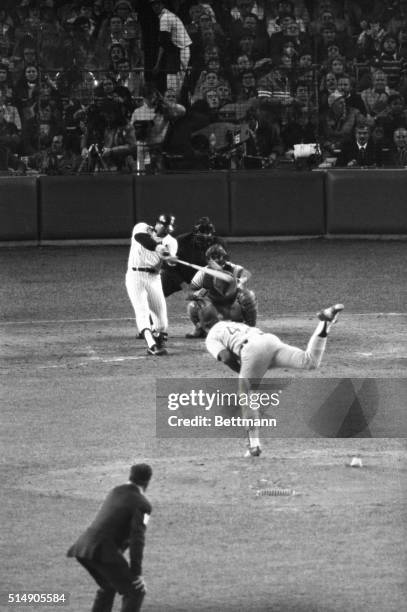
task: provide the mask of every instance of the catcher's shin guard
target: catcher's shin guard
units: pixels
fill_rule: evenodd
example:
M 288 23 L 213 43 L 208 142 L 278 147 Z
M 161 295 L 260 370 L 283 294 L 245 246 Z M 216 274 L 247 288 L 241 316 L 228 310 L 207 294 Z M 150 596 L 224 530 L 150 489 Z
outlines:
M 199 323 L 200 317 L 200 312 L 202 308 L 202 304 L 201 304 L 197 301 L 192 301 L 188 303 L 187 307 L 187 311 L 191 321 L 195 326 Z
M 246 289 L 242 289 L 238 292 L 237 299 L 240 306 L 242 313 L 244 321 L 247 325 L 252 326 L 256 326 L 257 318 L 257 299 L 255 294 L 253 291 Z

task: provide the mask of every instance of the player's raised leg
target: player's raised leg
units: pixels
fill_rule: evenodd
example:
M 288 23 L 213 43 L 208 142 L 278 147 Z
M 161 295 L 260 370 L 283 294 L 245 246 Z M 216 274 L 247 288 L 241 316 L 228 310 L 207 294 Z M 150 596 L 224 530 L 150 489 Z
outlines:
M 295 347 L 285 344 L 275 353 L 271 367 L 287 367 L 295 369 L 315 369 L 320 366 L 325 350 L 327 341 L 327 337 L 331 327 L 337 320 L 338 315 L 345 307 L 341 304 L 337 304 L 322 310 L 317 315 L 320 321 L 317 326 L 309 341 L 305 351 Z

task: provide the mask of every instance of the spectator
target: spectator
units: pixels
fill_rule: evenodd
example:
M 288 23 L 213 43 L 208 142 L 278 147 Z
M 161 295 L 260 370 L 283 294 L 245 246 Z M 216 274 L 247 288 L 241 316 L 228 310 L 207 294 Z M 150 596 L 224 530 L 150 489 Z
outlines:
M 343 141 L 349 140 L 354 132 L 357 122 L 360 117 L 360 113 L 354 108 L 347 108 L 344 95 L 335 90 L 328 98 L 328 103 L 329 109 L 322 117 L 320 130 L 323 141 L 323 147 L 326 152 L 330 154 L 339 149 Z
M 361 96 L 366 108 L 366 112 L 370 117 L 374 117 L 378 114 L 385 110 L 388 104 L 389 96 L 397 92 L 388 88 L 386 74 L 381 70 L 377 70 L 373 72 L 372 81 L 372 87 L 366 89 L 361 92 Z
M 407 127 L 399 127 L 394 131 L 393 136 L 393 141 L 390 150 L 388 158 L 386 161 L 386 165 L 391 167 L 402 168 L 407 168 Z
M 161 70 L 167 84 L 165 85 L 161 80 L 161 87 L 164 92 L 167 89 L 175 89 L 179 96 L 191 55 L 190 48 L 192 42 L 181 20 L 173 13 L 164 7 L 164 2 L 161 0 L 150 0 L 151 7 L 159 19 L 159 47 L 156 62 L 152 72 L 157 78 Z
M 24 69 L 23 74 L 17 83 L 15 89 L 15 94 L 18 110 L 23 123 L 34 116 L 34 108 L 39 98 L 39 71 L 37 66 L 33 65 L 27 65 Z
M 257 97 L 257 93 L 256 76 L 253 70 L 249 70 L 244 72 L 243 72 L 240 79 L 237 83 L 237 89 L 235 98 L 237 102 L 241 102 L 250 100 Z
M 407 68 L 407 64 L 406 59 L 400 56 L 397 50 L 397 41 L 396 37 L 388 34 L 383 38 L 381 46 L 381 52 L 378 58 L 378 63 L 385 74 L 387 78 L 387 83 L 390 89 L 395 89 L 399 86 L 402 72 Z
M 358 60 L 365 61 L 363 60 L 371 61 L 373 58 L 378 56 L 381 50 L 381 43 L 386 33 L 379 19 L 372 18 L 371 20 L 363 19 L 360 24 L 361 30 L 356 42 L 357 49 L 356 50 L 356 56 Z
M 80 156 L 67 149 L 64 134 L 56 132 L 52 138 L 50 147 L 33 155 L 29 156 L 27 162 L 28 168 L 38 171 L 40 174 L 55 175 L 68 175 L 76 173 L 79 167 L 80 161 Z
M 367 123 L 360 122 L 355 128 L 353 138 L 346 141 L 342 144 L 341 151 L 337 161 L 337 166 L 348 167 L 371 167 L 382 166 L 382 153 L 379 147 L 374 144 L 370 136 L 370 128 Z
M 344 95 L 345 101 L 347 108 L 354 108 L 358 110 L 362 115 L 366 115 L 366 109 L 360 94 L 356 93 L 352 80 L 349 76 L 343 75 L 338 79 L 337 83 L 337 87 L 338 91 Z
M 3 150 L 7 150 L 9 154 L 13 154 L 17 152 L 20 146 L 21 142 L 21 137 L 18 130 L 16 125 L 6 119 L 6 109 L 5 105 L 0 105 L 0 146 Z
M 377 120 L 380 120 L 384 130 L 385 137 L 391 141 L 395 130 L 399 127 L 407 128 L 407 110 L 405 101 L 401 94 L 396 93 L 389 96 L 388 101 L 388 105 L 386 109 L 377 115 Z
M 249 112 L 246 118 L 249 129 L 249 138 L 245 144 L 244 168 L 249 169 L 271 167 L 275 164 L 277 159 L 283 152 L 283 144 L 280 135 L 280 129 L 278 123 L 274 118 L 266 102 L 254 106 Z
M 332 72 L 328 72 L 327 74 L 322 76 L 319 87 L 319 104 L 320 112 L 323 112 L 329 109 L 328 100 L 329 96 L 333 93 L 337 91 L 337 81 L 336 77 Z

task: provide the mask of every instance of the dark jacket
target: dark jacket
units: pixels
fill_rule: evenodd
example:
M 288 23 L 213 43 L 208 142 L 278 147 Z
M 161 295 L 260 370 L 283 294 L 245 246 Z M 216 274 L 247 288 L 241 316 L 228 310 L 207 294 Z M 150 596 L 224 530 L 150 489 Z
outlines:
M 91 525 L 78 539 L 68 551 L 67 556 L 98 561 L 111 564 L 123 562 L 122 554 L 128 547 L 130 554 L 130 568 L 133 575 L 139 577 L 142 573 L 142 562 L 145 539 L 145 516 L 151 513 L 151 505 L 135 484 L 129 483 L 116 487 L 109 493 Z
M 368 141 L 364 155 L 360 151 L 355 139 L 344 142 L 341 148 L 341 152 L 338 158 L 336 165 L 346 167 L 350 161 L 354 160 L 357 162 L 356 165 L 361 167 L 378 166 L 378 167 L 382 166 L 382 155 L 381 148 L 375 145 L 372 139 Z

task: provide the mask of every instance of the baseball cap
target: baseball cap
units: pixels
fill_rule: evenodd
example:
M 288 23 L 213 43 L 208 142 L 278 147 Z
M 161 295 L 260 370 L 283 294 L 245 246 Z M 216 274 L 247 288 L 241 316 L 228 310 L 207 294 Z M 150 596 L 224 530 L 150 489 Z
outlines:
M 170 232 L 174 231 L 175 227 L 175 216 L 174 216 L 170 214 L 163 213 L 161 214 L 160 214 L 157 220 L 158 222 L 163 224 Z
M 152 474 L 152 469 L 149 464 L 143 463 L 139 463 L 141 464 L 136 464 L 131 466 L 130 471 L 129 480 L 137 484 L 144 484 L 148 483 L 151 478 Z

